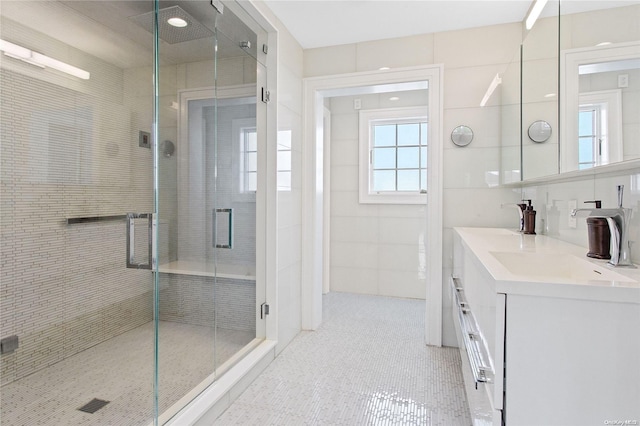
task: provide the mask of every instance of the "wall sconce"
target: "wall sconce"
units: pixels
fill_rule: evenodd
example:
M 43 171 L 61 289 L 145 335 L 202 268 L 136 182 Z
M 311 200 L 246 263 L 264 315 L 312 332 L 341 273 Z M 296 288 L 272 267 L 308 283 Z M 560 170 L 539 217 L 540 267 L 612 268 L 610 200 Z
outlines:
M 7 41 L 0 39 L 0 51 L 4 52 L 4 55 L 12 58 L 17 59 L 40 68 L 51 68 L 79 78 L 86 80 L 90 79 L 90 73 L 86 71 L 71 65 L 23 47 Z

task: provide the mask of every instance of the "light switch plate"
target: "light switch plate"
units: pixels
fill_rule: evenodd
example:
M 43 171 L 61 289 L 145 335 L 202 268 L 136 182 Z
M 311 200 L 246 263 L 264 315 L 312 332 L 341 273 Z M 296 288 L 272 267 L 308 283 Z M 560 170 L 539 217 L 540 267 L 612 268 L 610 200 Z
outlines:
M 618 77 L 618 88 L 627 88 L 629 85 L 629 75 L 627 74 L 619 74 Z
M 577 219 L 576 217 L 571 215 L 571 212 L 576 209 L 577 209 L 577 200 L 569 200 L 568 205 L 568 224 L 569 228 L 576 229 L 577 227 Z

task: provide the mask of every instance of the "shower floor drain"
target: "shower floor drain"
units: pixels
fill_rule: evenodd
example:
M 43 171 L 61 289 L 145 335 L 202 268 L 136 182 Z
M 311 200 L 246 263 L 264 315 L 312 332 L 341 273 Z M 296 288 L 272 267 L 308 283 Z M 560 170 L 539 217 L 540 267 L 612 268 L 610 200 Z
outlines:
M 99 399 L 95 398 L 77 410 L 92 414 L 107 405 L 110 401 L 101 400 Z

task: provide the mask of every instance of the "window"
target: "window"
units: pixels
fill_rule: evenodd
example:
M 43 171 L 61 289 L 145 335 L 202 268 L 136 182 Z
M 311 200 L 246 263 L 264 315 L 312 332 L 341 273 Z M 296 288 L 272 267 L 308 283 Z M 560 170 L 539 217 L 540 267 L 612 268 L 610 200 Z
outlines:
M 241 162 L 240 166 L 241 192 L 248 193 L 257 191 L 257 132 L 255 127 L 246 127 L 240 129 L 241 158 Z
M 257 188 L 258 156 L 257 135 L 256 121 L 254 118 L 232 119 L 233 162 L 234 189 L 233 200 L 239 202 L 255 202 L 255 196 Z
M 428 126 L 426 107 L 408 108 L 360 111 L 360 203 L 368 203 L 420 204 L 426 202 L 427 180 L 427 160 Z
M 590 168 L 596 166 L 599 162 L 600 153 L 602 152 L 600 133 L 599 118 L 601 111 L 598 106 L 589 106 L 585 107 L 581 107 L 579 113 L 578 138 L 579 142 L 578 149 L 578 170 Z
M 277 138 L 278 145 L 277 150 L 277 187 L 278 191 L 291 191 L 292 187 L 291 175 L 292 167 L 292 130 L 279 130 Z
M 613 90 L 581 93 L 579 97 L 578 130 L 578 170 L 586 169 L 622 160 L 622 136 L 621 101 L 621 92 L 618 88 Z

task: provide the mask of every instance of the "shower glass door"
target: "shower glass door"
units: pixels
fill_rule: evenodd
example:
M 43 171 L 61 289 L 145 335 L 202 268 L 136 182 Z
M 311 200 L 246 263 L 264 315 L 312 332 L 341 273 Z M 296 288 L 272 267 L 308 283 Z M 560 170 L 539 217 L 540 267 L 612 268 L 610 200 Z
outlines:
M 263 332 L 256 293 L 256 231 L 262 226 L 255 209 L 264 184 L 259 178 L 264 158 L 260 148 L 260 109 L 266 105 L 256 99 L 259 70 L 256 36 L 232 10 L 217 11 L 208 1 L 60 1 L 2 0 L 0 10 L 0 181 L 1 185 L 0 352 L 0 422 L 3 426 L 101 424 L 146 425 L 164 423 L 242 356 Z
M 216 9 L 208 1 L 180 1 L 176 6 L 162 7 L 158 10 L 159 36 L 157 174 L 158 228 L 157 250 L 160 255 L 157 275 L 158 381 L 158 409 L 161 424 L 179 411 L 185 404 L 232 366 L 256 344 L 257 315 L 256 280 L 256 195 L 258 191 L 258 133 L 257 110 L 266 104 L 256 101 L 258 65 L 256 58 L 257 36 L 227 7 Z M 187 40 L 178 37 L 181 28 L 162 28 L 177 13 L 193 26 Z

